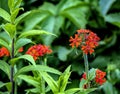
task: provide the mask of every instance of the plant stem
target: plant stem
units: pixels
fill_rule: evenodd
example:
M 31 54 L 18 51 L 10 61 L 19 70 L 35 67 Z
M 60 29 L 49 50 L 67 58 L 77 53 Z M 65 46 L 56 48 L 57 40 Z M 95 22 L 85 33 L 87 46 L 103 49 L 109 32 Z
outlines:
M 10 81 L 12 84 L 12 88 L 10 94 L 14 94 L 14 82 L 13 78 L 14 72 L 14 66 L 11 66 L 11 71 L 10 75 L 11 73 Z M 12 50 L 11 55 L 11 59 L 14 58 L 14 38 L 12 41 Z
M 88 58 L 87 54 L 83 53 L 84 61 L 85 67 L 86 79 L 88 81 L 89 75 L 88 73 L 89 69 Z M 88 83 L 88 89 L 90 87 L 89 82 Z

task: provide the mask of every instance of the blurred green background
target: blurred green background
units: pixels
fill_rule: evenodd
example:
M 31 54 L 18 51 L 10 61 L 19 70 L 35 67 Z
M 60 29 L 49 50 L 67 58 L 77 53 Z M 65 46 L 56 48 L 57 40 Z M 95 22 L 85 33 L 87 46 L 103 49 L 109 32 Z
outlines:
M 61 71 L 64 71 L 67 66 L 72 65 L 72 73 L 70 78 L 71 84 L 67 86 L 69 87 L 67 88 L 74 87 L 78 87 L 81 76 L 84 71 L 84 63 L 82 55 L 82 52 L 78 49 L 72 49 L 69 45 L 69 37 L 75 34 L 77 29 L 84 28 L 89 29 L 96 33 L 100 38 L 101 39 L 99 45 L 96 49 L 94 54 L 89 56 L 89 60 L 90 68 L 95 67 L 93 68 L 98 68 L 106 72 L 107 73 L 106 77 L 107 81 L 104 85 L 100 87 L 95 91 L 90 94 L 120 94 L 120 40 L 120 0 L 23 0 L 23 2 L 21 6 L 24 8 L 24 11 L 20 11 L 19 15 L 20 14 L 25 13 L 23 12 L 32 11 L 31 12 L 28 16 L 24 18 L 17 28 L 19 33 L 21 33 L 27 30 L 34 29 L 42 29 L 55 34 L 59 37 L 47 36 L 42 36 L 32 37 L 35 43 L 40 43 L 48 45 L 52 48 L 53 52 L 53 54 L 49 56 L 48 57 L 48 65 Z M 0 0 L 0 7 L 8 11 L 9 11 L 7 4 L 7 0 Z M 5 79 L 5 75 L 0 70 L 0 79 L 4 81 Z M 1 17 L 0 19 L 0 23 L 1 25 L 4 21 Z M 21 91 L 21 87 L 20 85 L 19 90 L 20 92 L 24 92 L 23 89 Z M 25 87 L 26 88 L 25 84 L 22 84 L 22 88 Z M 2 29 L 0 27 L 0 33 L 2 33 Z M 26 48 L 25 50 L 29 47 L 24 47 Z M 23 66 L 25 65 L 21 65 L 19 66 Z

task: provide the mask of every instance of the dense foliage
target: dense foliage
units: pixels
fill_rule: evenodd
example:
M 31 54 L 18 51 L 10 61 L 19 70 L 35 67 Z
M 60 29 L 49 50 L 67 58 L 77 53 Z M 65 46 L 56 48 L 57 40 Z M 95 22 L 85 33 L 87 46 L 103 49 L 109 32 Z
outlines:
M 3 94 L 6 90 L 10 91 L 9 90 L 10 83 L 5 82 L 9 82 L 10 76 L 7 69 L 11 67 L 5 62 L 9 62 L 11 66 L 15 66 L 15 73 L 14 79 L 16 80 L 18 87 L 18 94 L 31 94 L 30 92 L 35 92 L 33 94 L 37 94 L 44 89 L 38 90 L 40 88 L 39 84 L 46 83 L 39 78 L 43 77 L 50 88 L 46 86 L 46 90 L 44 90 L 49 94 L 53 94 L 50 92 L 58 92 L 57 90 L 63 91 L 67 94 L 75 94 L 73 93 L 69 93 L 71 88 L 76 88 L 76 92 L 78 89 L 80 80 L 83 76 L 84 70 L 84 63 L 83 58 L 82 51 L 75 48 L 71 48 L 69 44 L 70 44 L 69 40 L 72 35 L 76 34 L 76 30 L 81 29 L 89 29 L 98 35 L 100 38 L 99 46 L 95 50 L 95 52 L 88 56 L 90 68 L 97 68 L 101 70 L 106 72 L 106 83 L 101 86 L 97 89 L 95 91 L 91 90 L 85 92 L 94 91 L 90 94 L 119 94 L 120 92 L 119 87 L 120 89 L 120 62 L 119 64 L 120 56 L 120 49 L 119 45 L 120 35 L 120 0 L 24 0 L 20 6 L 19 2 L 23 0 L 15 0 L 13 1 L 20 1 L 15 5 L 16 11 L 13 10 L 10 2 L 7 6 L 8 0 L 4 0 L 0 0 L 0 51 L 3 46 L 7 48 L 11 55 L 12 49 L 10 48 L 12 39 L 15 38 L 15 49 L 14 58 L 10 60 L 10 57 L 6 56 L 8 53 L 3 57 L 1 53 L 0 54 L 0 94 Z M 25 55 L 26 51 L 35 44 L 46 45 L 48 46 L 44 46 L 52 49 L 52 54 L 42 57 L 35 63 L 33 58 L 29 55 Z M 45 66 L 40 60 L 46 62 L 49 67 Z M 23 52 L 19 52 L 19 50 L 22 46 L 24 48 Z M 40 63 L 44 65 L 40 66 L 39 65 L 35 68 L 33 66 Z M 66 81 L 65 85 L 61 85 L 61 81 L 62 82 Z M 40 68 L 41 68 L 41 72 L 36 72 Z M 59 82 L 54 82 L 57 78 Z M 6 11 L 12 15 L 7 14 L 6 16 Z M 67 84 L 68 79 L 70 83 Z M 86 94 L 81 92 L 80 94 Z M 8 28 L 12 27 L 11 30 Z M 52 82 L 47 79 L 49 78 Z M 22 8 L 17 8 L 21 6 Z M 4 32 L 6 30 L 7 34 Z M 12 2 L 13 0 L 9 0 Z M 71 91 L 74 92 L 74 90 Z

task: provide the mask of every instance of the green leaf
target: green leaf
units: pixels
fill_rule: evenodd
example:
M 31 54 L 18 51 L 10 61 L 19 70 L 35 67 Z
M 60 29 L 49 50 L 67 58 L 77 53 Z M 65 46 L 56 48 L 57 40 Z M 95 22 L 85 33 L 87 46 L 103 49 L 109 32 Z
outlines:
M 39 6 L 39 10 L 48 12 L 49 13 L 53 15 L 57 14 L 56 13 L 56 7 L 51 3 L 49 3 L 45 2 L 40 8 Z M 49 9 L 48 7 L 49 5 Z
M 30 15 L 26 17 L 25 22 L 25 27 L 24 31 L 33 29 L 37 24 L 43 21 L 45 20 L 43 19 L 46 19 L 49 15 L 49 13 L 43 12 L 38 10 L 34 10 L 32 11 L 31 11 Z M 39 28 L 41 28 L 40 26 Z
M 58 88 L 58 84 L 57 84 L 55 80 L 54 82 L 54 79 L 45 72 L 42 72 L 41 74 L 43 78 L 47 83 L 51 89 L 54 94 L 57 94 L 59 89 Z
M 23 8 L 18 8 L 14 10 L 11 15 L 11 21 L 14 22 L 20 10 L 23 10 Z
M 65 91 L 65 94 L 75 94 L 73 93 L 77 94 L 75 93 L 81 90 L 81 88 L 71 88 L 73 89 L 69 89 Z
M 36 64 L 32 56 L 30 55 L 22 55 L 16 58 L 11 59 L 10 62 L 13 67 L 15 64 L 16 63 L 21 59 L 23 59 L 27 60 L 32 64 L 35 66 Z
M 0 39 L 0 45 L 5 47 L 6 48 L 10 51 L 10 48 L 8 43 L 2 39 Z
M 7 92 L 1 92 L 0 90 L 0 94 L 9 94 L 8 90 Z
M 29 43 L 31 43 L 33 42 L 29 39 L 25 38 L 22 38 L 18 39 L 15 43 L 15 53 L 17 51 L 22 47 Z
M 32 85 L 36 87 L 40 87 L 40 82 L 37 81 L 34 77 L 26 75 L 20 75 L 17 77 Z
M 17 0 L 15 3 L 15 8 L 19 8 L 22 1 L 23 0 Z
M 26 12 L 19 16 L 15 19 L 15 24 L 18 25 L 18 22 L 19 24 L 21 20 L 26 17 L 31 13 L 31 11 L 27 11 L 29 12 Z
M 16 33 L 16 26 L 10 23 L 6 23 L 8 24 L 2 25 L 3 28 L 11 38 L 12 39 L 15 37 Z
M 69 67 L 64 71 L 62 75 L 61 74 L 58 81 L 59 91 L 62 92 L 66 89 L 66 88 L 68 81 L 69 78 L 71 73 L 70 70 L 71 66 L 67 66 Z
M 84 79 L 81 79 L 79 86 L 81 88 L 85 87 L 84 86 L 88 81 Z
M 10 22 L 11 21 L 10 16 L 10 14 L 6 11 L 4 9 L 0 8 L 0 17 L 4 18 L 6 21 Z
M 88 80 L 92 81 L 95 77 L 96 75 L 96 69 L 93 68 L 89 70 L 88 75 Z
M 30 36 L 39 35 L 44 34 L 56 36 L 56 35 L 46 31 L 42 30 L 30 30 L 22 33 L 21 34 L 19 37 L 20 38 Z
M 11 92 L 12 87 L 12 83 L 10 82 L 6 83 L 5 84 L 5 85 L 8 91 Z
M 67 55 L 72 51 L 67 49 L 67 48 L 60 46 L 59 45 L 57 52 L 58 50 L 58 58 L 63 61 L 66 61 L 67 59 Z
M 105 21 L 106 21 L 116 26 L 120 27 L 120 13 L 113 13 L 105 16 Z
M 0 83 L 0 88 L 4 87 L 5 86 L 5 82 L 4 84 L 1 80 Z
M 64 5 L 61 6 L 61 11 L 67 10 L 67 9 L 75 7 L 79 5 L 80 7 L 81 4 L 85 4 L 86 3 L 78 0 L 64 0 L 61 2 L 66 1 L 64 4 Z
M 0 69 L 6 73 L 9 79 L 10 79 L 10 66 L 4 61 L 0 60 Z
M 11 39 L 9 35 L 5 32 L 1 32 L 0 35 L 0 39 L 4 40 L 7 44 L 10 44 L 12 40 Z
M 11 13 L 14 8 L 14 0 L 8 0 L 8 6 L 10 10 Z
M 74 8 L 71 8 L 73 9 L 66 10 L 61 13 L 61 14 L 67 18 L 71 21 L 79 28 L 85 28 L 85 27 L 87 23 L 86 17 L 83 11 L 78 11 L 82 8 L 76 8 L 78 9 Z
M 104 15 L 106 15 L 109 10 L 110 9 L 112 5 L 116 0 L 100 0 L 99 2 L 101 13 Z
M 15 74 L 14 79 L 16 79 L 16 77 L 22 73 L 32 71 L 44 71 L 56 74 L 60 75 L 62 73 L 57 70 L 53 68 L 51 68 L 47 66 L 42 65 L 38 65 L 34 66 L 35 65 L 30 65 L 25 67 L 24 67 L 19 70 L 17 70 L 19 71 Z

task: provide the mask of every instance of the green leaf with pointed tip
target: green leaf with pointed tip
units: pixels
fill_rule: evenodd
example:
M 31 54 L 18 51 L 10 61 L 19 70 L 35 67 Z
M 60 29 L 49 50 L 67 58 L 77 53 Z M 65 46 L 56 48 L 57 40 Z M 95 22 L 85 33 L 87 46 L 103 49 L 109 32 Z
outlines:
M 20 75 L 22 73 L 28 72 L 31 71 L 43 71 L 52 73 L 60 75 L 62 73 L 57 70 L 53 68 L 46 66 L 42 65 L 38 65 L 34 66 L 35 65 L 30 65 L 25 67 L 24 67 L 17 71 L 17 72 L 14 77 L 15 80 L 19 74 Z
M 71 88 L 73 89 L 69 89 L 65 91 L 65 94 L 74 94 L 79 91 L 83 89 L 80 88 Z
M 19 22 L 31 13 L 31 11 L 27 11 L 29 12 L 26 12 L 19 16 L 15 19 L 15 24 L 17 25 L 19 23 L 21 23 Z
M 120 27 L 120 13 L 113 13 L 105 16 L 105 21 L 106 21 L 116 26 Z
M 6 86 L 7 89 L 9 92 L 11 91 L 11 82 L 4 83 L 0 81 L 0 88 L 2 88 L 2 87 Z M 3 94 L 3 93 L 0 92 L 0 94 Z M 5 94 L 5 93 L 4 94 Z
M 61 13 L 61 14 L 67 18 L 71 21 L 73 22 L 71 23 L 73 23 L 79 28 L 85 28 L 85 27 L 87 23 L 86 17 L 83 11 L 80 11 L 81 8 L 76 8 L 78 9 L 75 8 L 71 8 L 73 9 L 66 10 Z
M 10 10 L 11 13 L 14 8 L 14 0 L 8 0 L 8 6 Z
M 10 68 L 9 64 L 8 64 L 4 61 L 0 60 L 0 69 L 6 73 L 9 79 L 10 79 Z
M 18 39 L 15 43 L 15 52 L 19 50 L 19 49 L 27 44 L 31 43 L 33 42 L 29 39 L 25 38 L 22 38 Z
M 10 22 L 11 21 L 10 16 L 10 14 L 6 11 L 4 9 L 0 8 L 0 17 L 4 18 L 6 21 Z
M 11 38 L 12 39 L 15 37 L 16 33 L 16 26 L 10 23 L 6 23 L 8 24 L 2 25 L 3 28 Z
M 2 39 L 0 39 L 0 45 L 6 47 L 10 52 L 10 48 L 8 43 Z
M 25 75 L 20 75 L 17 77 L 32 85 L 36 87 L 40 87 L 40 82 L 36 79 L 34 79 L 36 78 L 31 76 Z
M 11 15 L 11 22 L 14 22 L 20 10 L 23 10 L 23 8 L 18 8 L 14 10 Z
M 21 34 L 19 37 L 20 38 L 30 36 L 39 35 L 44 34 L 56 36 L 56 35 L 46 31 L 42 30 L 30 30 L 22 33 Z
M 13 67 L 20 59 L 24 59 L 29 61 L 31 64 L 35 66 L 36 64 L 32 56 L 30 55 L 22 55 L 16 58 L 11 59 L 10 62 Z
M 45 72 L 41 72 L 41 74 L 43 78 L 47 83 L 51 89 L 54 94 L 57 94 L 59 90 L 57 82 L 49 75 Z
M 71 66 L 67 66 L 69 67 L 64 71 L 62 75 L 61 74 L 58 81 L 59 91 L 61 92 L 65 91 L 68 81 L 69 78 L 71 73 L 70 70 Z
M 15 3 L 15 8 L 19 8 L 22 1 L 23 0 L 17 0 Z

